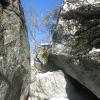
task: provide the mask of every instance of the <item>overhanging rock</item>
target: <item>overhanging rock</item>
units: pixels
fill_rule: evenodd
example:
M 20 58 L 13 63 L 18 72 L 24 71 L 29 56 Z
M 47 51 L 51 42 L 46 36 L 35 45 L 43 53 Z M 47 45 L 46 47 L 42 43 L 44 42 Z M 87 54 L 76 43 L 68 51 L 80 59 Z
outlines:
M 67 74 L 75 79 L 80 83 L 86 87 L 91 91 L 99 98 L 100 98 L 100 63 L 97 61 L 92 60 L 88 58 L 84 58 L 86 57 L 82 58 L 81 57 L 78 59 L 74 59 L 73 57 L 69 57 L 64 55 L 57 55 L 51 54 L 49 57 L 49 62 L 58 68 L 61 69 Z

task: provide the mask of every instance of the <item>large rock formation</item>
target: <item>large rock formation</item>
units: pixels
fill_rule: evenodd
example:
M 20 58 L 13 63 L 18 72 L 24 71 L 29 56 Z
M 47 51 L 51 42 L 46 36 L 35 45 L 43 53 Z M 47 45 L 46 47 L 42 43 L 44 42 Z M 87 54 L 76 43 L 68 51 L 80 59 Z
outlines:
M 26 99 L 28 95 L 28 88 L 30 73 L 29 75 L 30 70 L 29 63 L 29 49 L 27 36 L 27 32 L 26 28 L 25 23 L 23 12 L 21 5 L 20 0 L 0 0 L 0 100 L 26 100 Z
M 63 59 L 64 57 L 59 56 L 60 59 L 56 58 L 54 55 L 50 55 L 49 57 L 50 57 L 49 61 L 49 65 L 47 64 L 46 66 L 46 61 L 48 61 L 48 52 L 41 48 L 41 50 L 39 47 L 39 52 L 37 52 L 37 54 L 34 63 L 35 61 L 35 65 L 31 67 L 31 77 L 30 92 L 30 96 L 28 100 L 98 100 L 98 98 L 90 91 L 85 87 L 81 85 L 81 84 L 71 77 L 67 75 L 66 76 L 66 64 L 62 65 L 65 60 Z M 67 59 L 67 56 L 65 59 L 72 63 L 72 62 Z M 63 71 L 59 70 L 58 70 L 59 68 L 63 70 Z M 65 76 L 63 72 L 64 71 L 65 72 Z M 67 65 L 68 65 L 69 63 Z
M 100 1 L 98 0 L 64 0 L 64 4 L 61 10 L 61 12 L 57 27 L 57 29 L 53 36 L 53 42 L 54 40 L 53 46 L 53 50 L 51 54 L 49 56 L 49 63 L 53 65 L 55 67 L 59 69 L 62 69 L 65 73 L 66 74 L 70 76 L 77 81 L 87 88 L 100 99 L 100 12 Z

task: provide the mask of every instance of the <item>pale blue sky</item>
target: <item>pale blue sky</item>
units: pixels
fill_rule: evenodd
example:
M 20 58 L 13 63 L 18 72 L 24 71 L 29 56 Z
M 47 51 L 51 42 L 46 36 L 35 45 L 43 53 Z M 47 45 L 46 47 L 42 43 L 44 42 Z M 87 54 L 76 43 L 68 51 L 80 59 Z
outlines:
M 38 24 L 39 29 L 36 33 L 36 40 L 40 42 L 48 42 L 51 40 L 48 38 L 48 34 L 44 33 L 46 32 L 41 31 L 42 29 L 41 30 L 42 17 L 46 15 L 47 15 L 48 11 L 49 11 L 53 12 L 54 10 L 55 9 L 60 6 L 61 6 L 62 2 L 62 0 L 21 0 L 23 8 L 24 8 L 24 12 L 28 28 L 28 30 L 31 30 L 29 31 L 28 32 L 29 40 L 31 49 L 32 47 L 32 40 L 31 42 L 32 38 L 31 33 L 32 32 L 34 31 L 32 27 L 32 19 L 33 21 L 32 16 L 35 14 L 36 15 L 38 19 L 38 22 L 39 26 Z

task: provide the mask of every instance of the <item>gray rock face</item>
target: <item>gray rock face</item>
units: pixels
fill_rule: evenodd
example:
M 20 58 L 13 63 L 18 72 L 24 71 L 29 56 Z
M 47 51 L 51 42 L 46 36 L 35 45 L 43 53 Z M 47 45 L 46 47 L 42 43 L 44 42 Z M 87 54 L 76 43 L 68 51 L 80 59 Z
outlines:
M 30 86 L 30 98 L 33 100 L 46 100 L 44 99 L 49 100 L 51 100 L 53 98 L 66 98 L 63 100 L 68 100 L 66 92 L 66 82 L 63 72 L 59 70 L 60 71 L 54 71 L 50 72 L 40 73 L 34 74 L 34 78 L 32 78 L 32 82 Z
M 100 23 L 100 17 L 99 13 L 100 9 L 100 2 L 96 0 L 80 0 L 74 1 L 76 0 L 72 0 L 69 2 L 68 0 L 64 0 L 64 4 L 61 11 L 61 18 L 59 19 L 57 29 L 58 31 L 55 33 L 54 34 L 53 38 L 55 42 L 54 47 L 54 48 L 53 52 L 57 54 L 57 53 L 59 54 L 63 53 L 67 55 L 68 54 L 72 55 L 76 53 L 76 55 L 83 55 L 87 53 L 90 50 L 95 47 L 96 48 L 100 48 L 99 46 L 100 40 L 99 27 Z
M 24 17 L 21 5 L 20 0 L 1 0 L 0 3 L 0 100 L 26 100 L 25 97 L 27 97 L 28 92 L 29 76 L 30 75 L 29 72 L 30 68 L 29 63 L 29 50 L 27 34 L 24 18 Z M 25 94 L 26 91 L 26 96 Z M 28 89 L 25 89 L 26 88 Z
M 60 17 L 58 22 L 57 29 L 58 32 L 54 33 L 53 40 L 54 38 L 54 42 L 52 50 L 53 50 L 49 57 L 49 63 L 50 63 L 58 68 L 59 68 L 65 71 L 65 73 L 77 80 L 80 83 L 86 87 L 100 99 L 100 57 L 100 27 L 99 29 L 100 23 L 100 12 L 99 14 L 100 8 L 100 1 L 98 0 L 64 0 L 64 4 L 61 11 L 61 17 Z

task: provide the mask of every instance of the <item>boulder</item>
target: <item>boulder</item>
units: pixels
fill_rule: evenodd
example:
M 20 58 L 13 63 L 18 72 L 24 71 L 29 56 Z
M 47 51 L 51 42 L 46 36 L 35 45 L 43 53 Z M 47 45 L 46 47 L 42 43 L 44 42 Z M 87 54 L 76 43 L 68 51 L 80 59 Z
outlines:
M 38 99 L 45 100 L 50 100 L 48 99 L 53 100 L 50 98 L 66 98 L 64 99 L 69 100 L 67 99 L 66 88 L 66 82 L 63 72 L 59 70 L 59 71 L 48 72 L 42 73 L 38 73 L 34 75 L 36 77 L 32 78 L 32 83 L 30 85 L 30 98 L 33 100 L 40 100 Z

